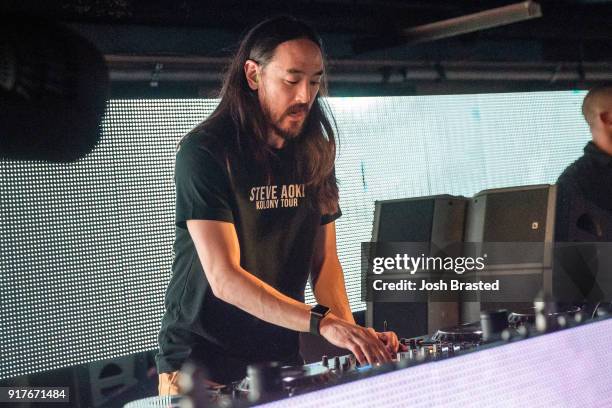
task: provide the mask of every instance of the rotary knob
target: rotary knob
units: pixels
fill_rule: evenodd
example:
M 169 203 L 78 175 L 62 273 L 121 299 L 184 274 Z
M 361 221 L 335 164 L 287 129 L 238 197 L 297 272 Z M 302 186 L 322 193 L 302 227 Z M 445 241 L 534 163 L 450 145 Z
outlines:
M 334 369 L 338 371 L 342 371 L 341 362 L 340 363 L 340 358 L 339 356 L 335 356 L 334 359 Z

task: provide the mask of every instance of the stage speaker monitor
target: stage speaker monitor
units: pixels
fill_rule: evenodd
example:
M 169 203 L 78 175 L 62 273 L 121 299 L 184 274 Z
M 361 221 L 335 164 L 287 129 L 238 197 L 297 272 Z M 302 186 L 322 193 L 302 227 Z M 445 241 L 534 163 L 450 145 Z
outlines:
M 515 187 L 485 190 L 476 194 L 468 204 L 464 242 L 552 243 L 554 236 L 556 197 L 556 185 L 532 185 Z M 542 283 L 552 286 L 552 277 L 551 262 L 547 249 L 540 245 L 524 246 L 525 252 L 521 251 L 521 256 L 517 258 L 516 253 L 508 252 L 495 257 L 495 264 L 488 266 L 500 275 L 500 284 L 504 285 L 504 291 L 515 291 L 524 295 L 525 291 L 533 291 L 534 298 Z M 462 322 L 479 321 L 480 311 L 507 308 L 511 310 L 523 308 L 528 305 L 524 303 L 499 303 L 488 301 L 484 302 L 465 302 L 462 306 Z M 522 279 L 512 279 L 512 274 L 522 274 Z M 525 285 L 531 275 L 534 285 Z
M 429 242 L 438 246 L 453 242 L 462 242 L 463 236 L 465 214 L 468 200 L 466 198 L 447 195 L 392 200 L 376 201 L 375 208 L 372 241 L 377 242 Z M 458 323 L 459 311 L 457 302 L 431 302 L 425 303 L 405 302 L 367 302 L 366 317 L 366 325 L 378 331 L 383 331 L 386 320 L 388 329 L 396 332 L 399 337 L 412 337 L 434 332 L 441 327 L 453 326 Z

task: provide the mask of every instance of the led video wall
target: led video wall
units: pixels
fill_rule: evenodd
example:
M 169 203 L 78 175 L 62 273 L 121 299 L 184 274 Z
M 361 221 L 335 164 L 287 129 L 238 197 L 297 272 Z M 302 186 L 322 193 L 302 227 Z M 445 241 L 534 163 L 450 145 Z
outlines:
M 173 174 L 175 146 L 181 137 L 214 109 L 217 100 L 111 100 L 103 120 L 101 143 L 86 157 L 72 164 L 0 161 L 0 379 L 154 349 L 163 309 L 164 290 L 170 278 L 174 232 L 174 195 Z M 371 239 L 374 201 L 441 194 L 470 195 L 487 188 L 554 182 L 564 167 L 578 157 L 590 134 L 579 112 L 584 92 L 561 92 L 377 98 L 330 98 L 330 103 L 339 126 L 340 144 L 337 166 L 343 216 L 337 222 L 338 247 L 353 311 L 366 308 L 360 300 L 360 243 Z M 307 302 L 314 301 L 308 290 Z

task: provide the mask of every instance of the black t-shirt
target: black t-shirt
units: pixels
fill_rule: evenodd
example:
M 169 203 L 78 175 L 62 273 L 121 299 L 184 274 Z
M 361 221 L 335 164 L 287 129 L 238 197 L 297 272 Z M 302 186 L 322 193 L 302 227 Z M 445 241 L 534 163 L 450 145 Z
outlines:
M 176 156 L 175 178 L 176 190 L 176 239 L 174 245 L 175 257 L 172 269 L 173 274 L 166 292 L 165 305 L 166 309 L 159 336 L 159 352 L 156 358 L 159 373 L 179 370 L 186 360 L 191 359 L 207 368 L 210 379 L 224 384 L 244 377 L 247 363 L 276 360 L 286 363 L 299 363 L 298 333 L 263 321 L 214 296 L 207 280 L 186 225 L 187 220 L 215 220 L 234 223 L 240 247 L 240 261 L 243 268 L 288 296 L 300 301 L 304 301 L 304 291 L 309 274 L 315 234 L 319 226 L 334 221 L 341 213 L 322 215 L 314 203 L 311 191 L 302 181 L 291 176 L 291 163 L 293 156 L 290 148 L 275 151 L 270 160 L 271 174 L 253 168 L 231 156 L 226 139 L 233 136 L 231 131 L 213 134 L 209 131 L 190 134 L 181 143 Z
M 557 180 L 558 193 L 557 204 L 557 222 L 556 241 L 612 241 L 612 157 L 600 149 L 592 142 L 588 142 L 584 149 L 584 155 L 567 167 Z M 588 225 L 583 228 L 578 228 L 577 233 L 580 237 L 569 231 L 576 230 L 575 224 L 582 214 L 588 214 L 591 219 L 589 224 L 597 225 L 597 231 L 589 231 Z
M 557 180 L 557 198 L 555 234 L 555 242 L 612 242 L 612 157 L 597 147 L 593 142 L 588 142 L 584 149 L 584 155 L 567 167 Z M 590 245 L 570 246 L 561 244 L 555 255 L 555 277 L 557 284 L 562 285 L 563 301 L 578 303 L 586 302 L 587 310 L 601 300 L 606 298 L 607 284 L 601 284 L 597 277 L 599 270 L 610 270 L 605 266 L 610 262 L 609 257 L 597 256 L 597 248 Z

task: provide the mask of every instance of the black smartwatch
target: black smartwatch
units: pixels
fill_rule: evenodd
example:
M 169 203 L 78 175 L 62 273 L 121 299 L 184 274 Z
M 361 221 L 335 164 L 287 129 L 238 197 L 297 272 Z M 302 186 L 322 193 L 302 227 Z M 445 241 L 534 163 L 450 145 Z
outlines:
M 310 311 L 310 333 L 315 335 L 320 336 L 320 323 L 323 318 L 330 312 L 330 308 L 319 304 L 316 304 Z

